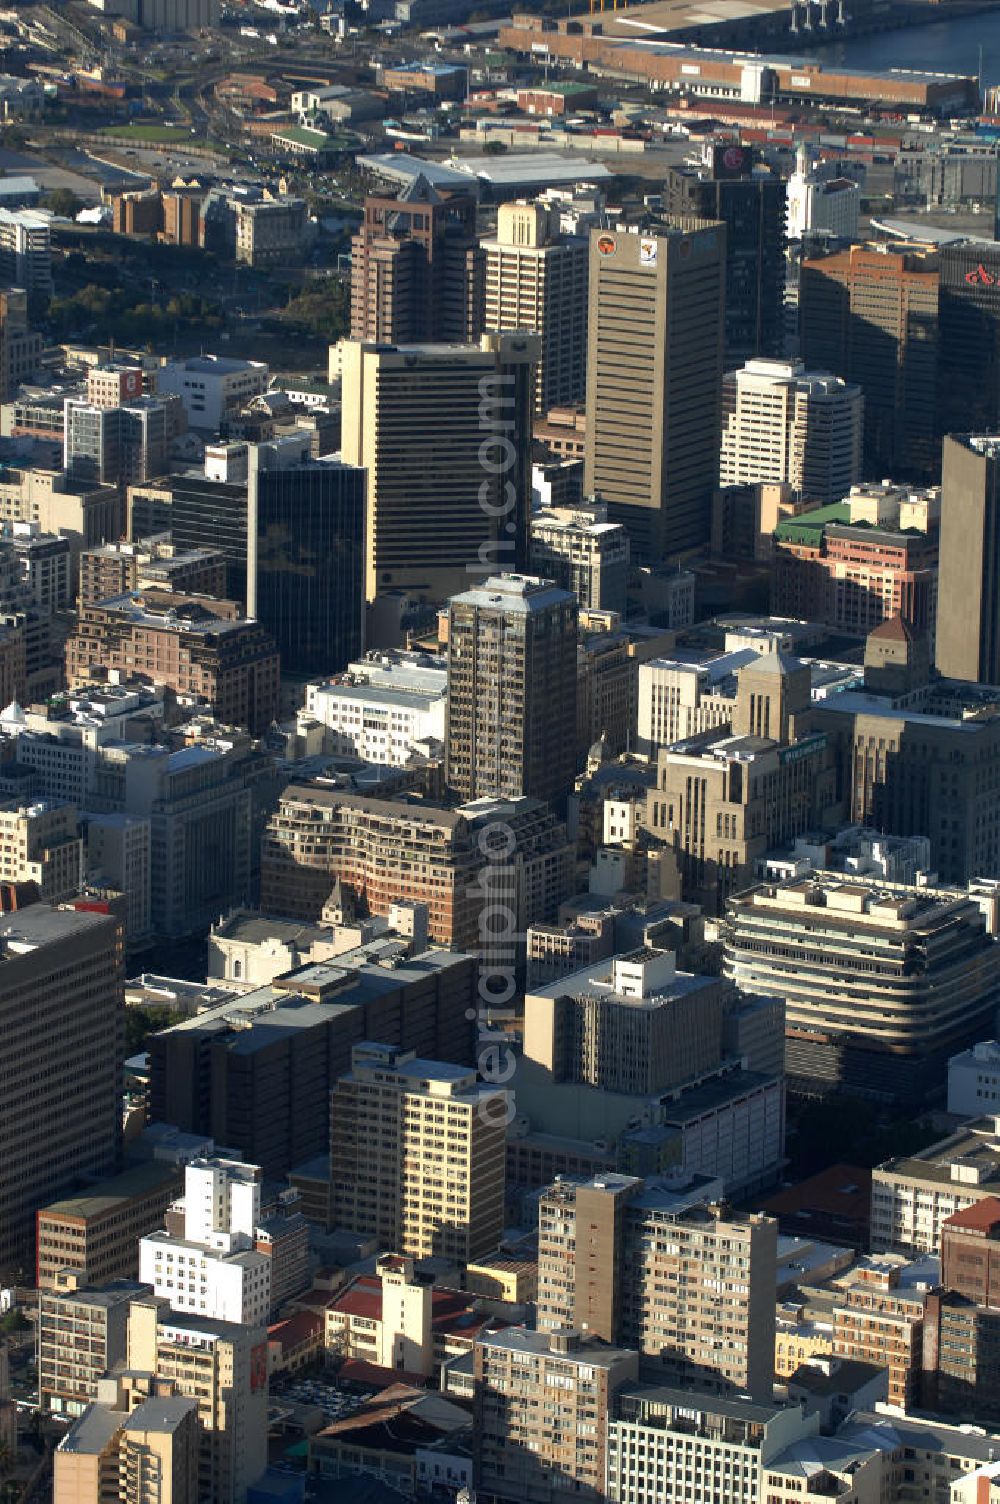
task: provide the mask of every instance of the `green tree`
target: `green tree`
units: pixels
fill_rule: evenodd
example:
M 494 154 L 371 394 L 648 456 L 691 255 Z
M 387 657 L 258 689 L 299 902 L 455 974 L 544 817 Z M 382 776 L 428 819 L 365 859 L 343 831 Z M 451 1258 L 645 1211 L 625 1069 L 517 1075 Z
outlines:
M 127 1058 L 144 1050 L 150 1035 L 179 1022 L 186 1016 L 181 1010 L 172 1009 L 167 1006 L 145 1005 L 137 1005 L 126 1008 L 125 1029 L 125 1054 Z
M 55 214 L 66 218 L 73 219 L 83 206 L 82 200 L 71 190 L 65 187 L 58 187 L 45 194 L 42 200 L 43 205 Z

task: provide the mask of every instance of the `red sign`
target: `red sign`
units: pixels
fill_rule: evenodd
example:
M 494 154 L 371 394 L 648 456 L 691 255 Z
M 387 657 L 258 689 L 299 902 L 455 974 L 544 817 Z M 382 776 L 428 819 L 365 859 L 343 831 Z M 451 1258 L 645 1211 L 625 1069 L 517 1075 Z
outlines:
M 597 249 L 600 255 L 606 256 L 614 253 L 616 249 L 616 242 L 613 236 L 603 235 L 597 239 Z
M 965 274 L 965 282 L 970 285 L 993 286 L 997 285 L 998 278 L 987 270 L 983 264 L 979 263 L 975 269 Z

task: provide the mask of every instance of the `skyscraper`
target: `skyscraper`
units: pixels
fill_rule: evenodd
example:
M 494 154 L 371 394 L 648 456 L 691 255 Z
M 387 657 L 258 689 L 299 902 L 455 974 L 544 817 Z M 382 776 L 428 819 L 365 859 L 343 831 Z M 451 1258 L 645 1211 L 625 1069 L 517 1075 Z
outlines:
M 447 780 L 465 802 L 484 797 L 559 799 L 569 790 L 575 771 L 577 600 L 547 580 L 503 574 L 485 580 L 482 586 L 453 597 L 449 604 L 447 742 Z
M 116 1168 L 121 1139 L 123 937 L 117 920 L 109 915 L 34 904 L 0 918 L 0 1082 L 0 1272 L 24 1275 L 33 1266 L 35 1210 L 87 1177 L 105 1175 Z
M 808 371 L 801 362 L 751 360 L 740 370 L 727 374 L 723 386 L 724 417 L 719 472 L 722 486 L 761 483 L 788 483 L 805 498 L 826 503 L 842 500 L 860 478 L 862 457 L 863 399 L 859 388 L 823 371 Z
M 756 164 L 754 149 L 729 143 L 712 146 L 702 167 L 671 168 L 666 183 L 666 210 L 675 221 L 719 220 L 726 224 L 725 361 L 727 367 L 757 356 L 772 356 L 781 353 L 783 330 L 785 183 L 778 174 Z
M 712 223 L 688 231 L 660 224 L 644 235 L 627 231 L 591 231 L 585 488 L 608 503 L 610 519 L 627 525 L 636 562 L 652 562 L 705 544 L 710 535 L 712 494 L 717 484 L 723 337 L 725 229 Z
M 560 206 L 520 201 L 499 206 L 496 237 L 481 243 L 486 258 L 485 329 L 493 331 L 530 331 L 540 336 L 541 348 L 536 376 L 534 406 L 538 414 L 560 405 L 572 406 L 583 401 L 586 383 L 588 243 L 584 235 L 561 235 L 559 226 Z
M 936 668 L 946 677 L 979 683 L 1000 684 L 1000 438 L 965 434 L 945 437 L 943 449 L 938 605 L 935 647 Z
M 807 368 L 828 370 L 861 387 L 865 402 L 865 454 L 879 474 L 922 479 L 936 474 L 940 460 L 938 434 L 939 272 L 937 255 L 926 251 L 871 244 L 802 260 L 799 283 L 800 349 Z
M 967 241 L 940 248 L 940 310 L 939 405 L 940 433 L 997 432 L 1000 422 L 1000 242 Z
M 531 486 L 531 392 L 539 348 L 537 335 L 489 334 L 477 345 L 376 345 L 352 340 L 343 347 L 342 459 L 367 471 L 367 596 L 400 587 L 440 603 L 472 581 L 501 570 L 526 567 Z
M 363 223 L 352 239 L 351 334 L 356 339 L 392 344 L 428 341 L 464 341 L 477 338 L 482 328 L 482 254 L 476 243 L 476 201 L 474 195 L 462 193 L 445 195 L 435 190 L 421 174 L 397 197 L 371 196 L 365 202 Z
M 334 458 L 310 459 L 308 434 L 272 443 L 230 446 L 217 466 L 210 455 L 205 472 L 179 476 L 173 485 L 171 533 L 177 549 L 213 547 L 226 556 L 226 596 L 237 600 L 271 633 L 279 647 L 283 672 L 300 675 L 337 671 L 361 651 L 363 627 L 365 481 L 361 471 Z

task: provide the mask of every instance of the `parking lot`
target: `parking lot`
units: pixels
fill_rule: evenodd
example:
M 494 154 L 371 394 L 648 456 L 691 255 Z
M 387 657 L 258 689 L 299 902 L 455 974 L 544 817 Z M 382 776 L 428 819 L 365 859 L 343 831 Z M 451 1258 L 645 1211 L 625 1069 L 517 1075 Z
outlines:
M 317 1408 L 323 1411 L 328 1423 L 342 1418 L 354 1412 L 364 1403 L 364 1397 L 346 1393 L 321 1377 L 293 1379 L 284 1384 L 272 1386 L 271 1399 L 274 1404 L 290 1403 Z

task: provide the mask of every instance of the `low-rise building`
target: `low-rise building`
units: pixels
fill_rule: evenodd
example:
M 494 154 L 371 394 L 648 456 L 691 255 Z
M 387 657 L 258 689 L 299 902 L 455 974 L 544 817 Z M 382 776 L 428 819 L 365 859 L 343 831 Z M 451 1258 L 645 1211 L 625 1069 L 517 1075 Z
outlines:
M 327 1356 L 346 1361 L 356 1360 L 387 1371 L 402 1371 L 412 1376 L 438 1374 L 443 1364 L 472 1350 L 476 1338 L 498 1325 L 489 1312 L 477 1309 L 476 1300 L 463 1292 L 435 1287 L 430 1279 L 415 1276 L 413 1258 L 388 1253 L 377 1260 L 375 1276 L 360 1275 L 326 1309 L 324 1346 Z
M 444 743 L 447 672 L 445 663 L 421 654 L 375 654 L 347 666 L 345 673 L 333 679 L 307 685 L 304 712 L 299 716 L 317 721 L 326 729 L 323 740 L 326 752 L 354 754 L 369 762 L 401 766 L 412 756 L 416 743 L 432 739 Z
M 148 590 L 138 595 L 121 595 L 81 609 L 76 631 L 66 643 L 66 676 L 71 688 L 90 682 L 96 672 L 144 673 L 150 680 L 171 686 L 177 693 L 208 706 L 223 724 L 246 727 L 255 734 L 264 731 L 276 716 L 280 659 L 271 636 L 255 621 L 236 616 L 232 603 L 220 603 L 209 597 L 175 595 L 165 591 Z
M 978 1117 L 987 1113 L 1000 1114 L 1000 1041 L 992 1039 L 981 1041 L 950 1059 L 948 1065 L 947 1109 L 949 1113 L 970 1117 Z
M 40 1209 L 36 1216 L 37 1236 L 36 1281 L 40 1289 L 61 1289 L 60 1274 L 69 1269 L 76 1270 L 83 1286 L 101 1286 L 120 1279 L 136 1280 L 139 1272 L 139 1239 L 162 1226 L 165 1212 L 183 1186 L 183 1170 L 176 1164 L 153 1160 L 126 1170 L 121 1174 Z
M 181 397 L 190 428 L 216 433 L 227 414 L 240 408 L 252 397 L 267 391 L 270 371 L 265 363 L 211 355 L 201 355 L 178 361 L 168 361 L 157 370 L 157 390 L 163 394 L 176 394 Z

